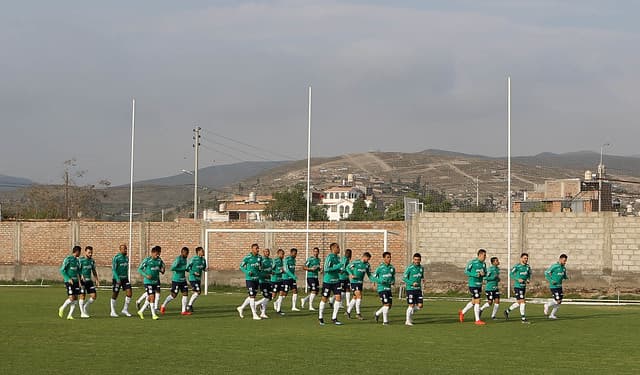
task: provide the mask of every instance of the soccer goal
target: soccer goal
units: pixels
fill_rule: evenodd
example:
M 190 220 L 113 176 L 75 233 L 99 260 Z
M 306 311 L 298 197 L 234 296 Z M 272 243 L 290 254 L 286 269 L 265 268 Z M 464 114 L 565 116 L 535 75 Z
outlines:
M 321 247 L 326 243 L 326 251 L 330 242 L 335 242 L 339 243 L 345 240 L 344 236 L 351 234 L 366 235 L 368 234 L 382 236 L 376 239 L 371 238 L 372 243 L 381 241 L 383 251 L 388 251 L 388 230 L 384 229 L 206 229 L 204 243 L 205 258 L 208 264 L 210 264 L 209 257 L 211 250 L 216 244 L 216 240 L 221 243 L 218 245 L 233 247 L 237 249 L 239 242 L 244 243 L 256 242 L 262 244 L 273 244 L 274 249 L 279 246 L 284 248 L 291 245 L 303 243 L 306 249 L 299 249 L 299 254 L 302 255 L 304 250 L 305 258 L 297 261 L 299 265 L 304 263 L 309 256 L 310 252 L 309 250 L 316 246 Z M 208 273 L 204 274 L 204 294 L 208 295 Z M 243 257 L 248 249 L 246 245 L 240 247 Z M 217 239 L 210 240 L 211 234 L 218 234 Z M 237 235 L 244 235 L 251 238 L 238 239 Z M 359 255 L 357 252 L 352 256 L 357 259 Z M 359 250 L 368 251 L 371 249 L 356 249 Z M 272 256 L 275 256 L 275 251 L 272 251 Z M 321 253 L 321 259 L 325 255 Z M 256 236 L 262 235 L 261 239 Z

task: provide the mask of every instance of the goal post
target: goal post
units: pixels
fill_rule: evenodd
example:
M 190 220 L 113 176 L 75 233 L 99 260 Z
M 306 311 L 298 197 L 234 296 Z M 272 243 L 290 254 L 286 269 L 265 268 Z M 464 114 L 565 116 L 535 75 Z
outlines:
M 204 245 L 205 259 L 209 267 L 209 247 L 210 243 L 209 239 L 209 235 L 213 233 L 288 233 L 303 233 L 307 234 L 311 233 L 330 234 L 338 234 L 342 233 L 347 234 L 351 233 L 360 234 L 364 234 L 368 233 L 373 234 L 381 234 L 383 242 L 383 251 L 388 251 L 388 235 L 389 233 L 387 229 L 237 229 L 239 228 L 231 229 L 219 229 L 206 229 L 205 232 Z M 208 272 L 206 272 L 204 276 L 204 294 L 208 295 L 208 288 L 209 284 L 208 279 Z M 308 235 L 305 244 L 306 249 L 305 254 L 305 262 L 309 255 L 309 250 Z

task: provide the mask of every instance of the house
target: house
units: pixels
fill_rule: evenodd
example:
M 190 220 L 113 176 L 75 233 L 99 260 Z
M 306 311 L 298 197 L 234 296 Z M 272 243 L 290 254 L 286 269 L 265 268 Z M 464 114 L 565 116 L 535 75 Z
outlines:
M 360 188 L 342 185 L 326 189 L 323 194 L 322 203 L 327 209 L 327 215 L 330 221 L 337 221 L 348 218 L 350 214 L 353 210 L 353 206 L 356 200 L 363 197 L 368 208 L 372 204 L 372 200 L 368 197 L 365 194 Z
M 218 211 L 207 210 L 203 214 L 203 219 L 209 221 L 238 221 L 247 222 L 264 221 L 264 217 L 263 213 L 268 203 L 273 200 L 271 195 L 258 196 L 253 191 L 247 196 L 235 195 L 230 199 L 221 201 Z

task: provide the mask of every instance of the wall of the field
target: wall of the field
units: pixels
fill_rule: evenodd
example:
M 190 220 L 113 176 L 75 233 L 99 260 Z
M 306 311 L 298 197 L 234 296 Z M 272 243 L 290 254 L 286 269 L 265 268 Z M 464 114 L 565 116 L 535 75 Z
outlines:
M 540 273 L 563 253 L 569 254 L 568 268 L 572 278 L 566 286 L 586 289 L 622 285 L 640 286 L 640 217 L 620 217 L 613 213 L 513 213 L 512 218 L 512 265 L 523 250 L 530 254 L 530 263 L 536 274 L 536 285 L 543 287 L 544 283 Z M 507 218 L 505 213 L 421 213 L 409 222 L 332 222 L 310 223 L 310 229 L 386 229 L 390 232 L 388 245 L 399 273 L 403 270 L 414 251 L 422 253 L 430 281 L 442 281 L 445 289 L 449 283 L 465 284 L 462 269 L 468 260 L 474 257 L 478 248 L 486 248 L 490 256 L 498 256 L 505 271 L 507 266 Z M 129 224 L 108 222 L 0 222 L 0 280 L 19 280 L 60 279 L 58 267 L 73 245 L 93 245 L 101 279 L 110 279 L 110 264 L 119 244 L 128 242 Z M 162 257 L 169 266 L 183 245 L 192 249 L 204 243 L 205 228 L 247 229 L 305 229 L 305 222 L 219 223 L 199 223 L 183 221 L 166 223 L 151 222 L 133 223 L 133 241 L 129 254 L 133 265 L 137 266 L 153 245 L 162 245 Z M 299 251 L 298 264 L 303 264 L 305 257 L 305 233 L 213 233 L 209 235 L 210 282 L 239 285 L 243 283 L 242 275 L 237 269 L 240 260 L 247 253 L 251 243 L 256 242 L 263 248 L 270 248 L 275 257 L 275 249 L 297 247 Z M 321 256 L 326 256 L 330 242 L 338 242 L 343 249 L 352 248 L 356 256 L 367 250 L 374 254 L 373 267 L 379 265 L 383 245 L 382 234 L 367 234 L 309 233 L 310 247 L 321 247 Z M 169 282 L 169 271 L 162 282 Z

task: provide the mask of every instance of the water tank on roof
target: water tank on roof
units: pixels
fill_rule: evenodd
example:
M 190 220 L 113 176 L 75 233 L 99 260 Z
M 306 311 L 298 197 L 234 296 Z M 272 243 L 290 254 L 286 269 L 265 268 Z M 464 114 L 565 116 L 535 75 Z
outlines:
M 254 192 L 250 192 L 249 195 L 249 202 L 256 202 L 256 193 Z
M 219 206 L 219 212 L 225 212 L 226 210 L 226 203 L 220 203 Z
M 592 171 L 588 170 L 586 170 L 584 174 L 584 180 L 586 181 L 590 181 L 592 178 Z

